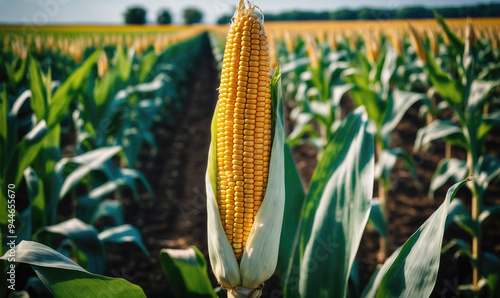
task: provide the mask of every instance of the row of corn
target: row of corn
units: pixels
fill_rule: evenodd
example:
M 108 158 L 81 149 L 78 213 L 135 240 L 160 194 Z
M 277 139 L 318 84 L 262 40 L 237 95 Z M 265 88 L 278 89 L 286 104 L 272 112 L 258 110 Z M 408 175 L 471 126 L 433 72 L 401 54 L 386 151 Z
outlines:
M 153 47 L 156 54 L 161 54 L 168 46 L 176 44 L 193 37 L 201 33 L 201 29 L 194 29 L 166 32 L 138 32 L 124 33 L 120 32 L 114 33 L 94 33 L 90 32 L 76 33 L 73 31 L 44 31 L 39 34 L 30 35 L 26 35 L 23 31 L 15 29 L 0 32 L 0 37 L 2 41 L 2 49 L 4 53 L 11 53 L 16 56 L 26 59 L 28 51 L 42 55 L 45 51 L 73 57 L 78 64 L 82 61 L 85 50 L 89 48 L 116 46 L 126 46 L 127 50 L 133 48 L 139 56 L 150 47 Z
M 0 141 L 0 187 L 2 191 L 0 198 L 1 214 L 0 227 L 2 256 L 9 248 L 5 240 L 14 221 L 16 228 L 16 244 L 25 241 L 47 252 L 49 247 L 64 254 L 79 264 L 79 269 L 95 274 L 104 274 L 106 267 L 106 246 L 110 243 L 133 243 L 149 259 L 149 252 L 145 247 L 138 229 L 124 222 L 123 200 L 131 201 L 135 205 L 152 204 L 156 197 L 147 177 L 139 170 L 141 153 L 150 149 L 147 155 L 153 158 L 159 149 L 153 133 L 156 124 L 170 129 L 175 124 L 184 109 L 184 96 L 189 76 L 196 70 L 200 55 L 207 45 L 206 36 L 198 31 L 144 34 L 82 33 L 44 32 L 29 38 L 15 30 L 2 33 L 3 50 L 0 54 L 0 78 Z M 17 278 L 21 280 L 33 277 L 37 285 L 18 284 L 14 295 L 29 287 L 42 296 L 48 295 L 46 287 L 57 297 L 86 297 L 88 293 L 77 291 L 70 295 L 63 285 L 57 289 L 41 282 L 51 278 L 43 275 L 35 277 L 19 272 Z M 9 218 L 7 212 L 7 202 L 13 197 L 12 192 L 17 193 L 18 203 Z M 53 266 L 50 257 L 41 257 L 37 260 L 45 268 Z M 7 262 L 0 261 L 0 275 L 6 280 L 6 266 Z M 30 249 L 26 247 L 17 249 L 19 255 Z M 77 47 L 79 52 L 73 52 L 73 47 Z M 93 285 L 96 292 L 100 285 Z

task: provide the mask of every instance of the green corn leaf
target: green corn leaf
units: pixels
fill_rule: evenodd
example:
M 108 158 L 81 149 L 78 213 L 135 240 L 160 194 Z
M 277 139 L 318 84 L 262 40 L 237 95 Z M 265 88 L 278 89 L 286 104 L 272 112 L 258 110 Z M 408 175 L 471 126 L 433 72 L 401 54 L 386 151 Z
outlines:
M 45 244 L 52 247 L 55 245 L 54 241 L 57 237 L 57 235 L 62 235 L 70 239 L 75 244 L 77 248 L 83 255 L 76 254 L 80 264 L 85 264 L 89 271 L 98 274 L 104 272 L 105 262 L 105 249 L 98 237 L 98 232 L 94 227 L 87 224 L 76 218 L 74 218 L 55 225 L 44 227 L 37 233 L 37 237 Z
M 42 180 L 38 176 L 34 170 L 29 166 L 24 172 L 24 177 L 26 184 L 28 195 L 30 202 L 28 209 L 30 213 L 31 226 L 30 227 L 30 232 L 27 237 L 22 239 L 30 239 L 33 231 L 40 227 L 46 226 L 45 209 L 44 185 Z
M 280 243 L 277 268 L 280 276 L 281 285 L 284 290 L 285 297 L 289 288 L 289 279 L 293 271 L 298 269 L 298 264 L 293 262 L 298 259 L 298 253 L 297 244 L 299 239 L 300 223 L 300 215 L 302 211 L 305 198 L 305 194 L 299 174 L 296 168 L 289 144 L 285 144 L 285 190 L 286 194 L 285 207 L 282 229 L 280 239 Z
M 194 246 L 187 249 L 162 249 L 160 253 L 160 261 L 165 272 L 170 282 L 172 288 L 177 297 L 191 297 L 195 298 L 208 297 L 217 297 L 211 285 L 207 272 L 207 265 L 202 253 Z
M 384 215 L 382 211 L 380 200 L 377 198 L 372 199 L 372 204 L 369 217 L 369 222 L 374 226 L 377 231 L 381 236 L 386 237 L 387 229 L 387 223 Z
M 439 94 L 453 109 L 460 117 L 463 117 L 463 104 L 465 91 L 464 88 L 458 80 L 449 77 L 448 74 L 444 73 L 437 64 L 433 56 L 428 52 L 427 54 L 428 62 L 424 65 L 423 69 L 427 74 L 432 84 L 436 89 Z
M 151 51 L 143 57 L 142 58 L 139 67 L 139 75 L 138 80 L 139 78 L 139 83 L 143 83 L 147 81 L 146 80 L 156 62 L 158 58 L 158 57 L 154 51 Z
M 31 95 L 31 99 L 30 101 L 31 107 L 37 118 L 37 121 L 40 121 L 45 118 L 46 114 L 46 108 L 48 103 L 47 94 L 47 90 L 45 90 L 45 86 L 44 82 L 42 78 L 42 73 L 40 69 L 37 64 L 37 61 L 30 55 L 29 62 L 30 83 Z
M 373 280 L 365 290 L 362 297 L 429 297 L 434 287 L 438 273 L 442 242 L 446 220 L 450 203 L 458 190 L 466 182 L 465 180 L 453 185 L 448 191 L 445 199 L 443 203 L 415 233 L 407 240 L 403 246 L 399 248 L 391 255 L 373 278 Z
M 465 207 L 461 199 L 455 198 L 450 204 L 448 208 L 448 215 L 446 219 L 445 226 L 445 230 L 450 226 L 452 222 L 454 222 L 465 231 L 473 237 L 477 235 L 478 230 L 477 226 L 472 219 L 469 211 Z
M 119 226 L 108 228 L 101 232 L 98 236 L 99 240 L 103 243 L 124 243 L 128 242 L 134 244 L 143 251 L 148 258 L 150 256 L 149 252 L 143 243 L 140 233 L 136 228 L 129 224 L 125 224 Z
M 479 224 L 481 224 L 482 225 L 484 221 L 492 216 L 497 216 L 497 218 L 500 214 L 500 205 L 494 205 L 492 206 L 486 207 L 479 216 L 478 219 Z
M 448 142 L 454 145 L 458 145 L 464 148 L 468 149 L 467 142 L 463 133 L 460 127 L 448 121 L 442 120 L 434 120 L 432 123 L 418 130 L 415 142 L 415 151 L 423 147 L 431 142 L 436 140 L 443 139 Z
M 466 103 L 467 109 L 472 110 L 481 108 L 484 104 L 488 97 L 488 96 L 493 89 L 494 88 L 499 85 L 500 82 L 496 81 L 482 81 L 474 80 L 470 87 L 469 96 Z
M 379 268 L 377 268 L 371 277 L 361 296 L 361 297 L 366 298 L 373 298 L 376 294 L 379 287 L 382 279 L 387 272 L 390 266 L 394 261 L 401 251 L 401 246 L 394 251 L 392 255 L 388 257 L 384 264 Z
M 360 240 L 369 216 L 373 188 L 374 174 L 374 138 L 368 127 L 368 119 L 363 108 L 358 108 L 346 118 L 335 134 L 333 139 L 327 147 L 321 160 L 313 176 L 302 214 L 301 236 L 299 241 L 300 257 L 300 277 L 294 276 L 289 277 L 299 280 L 298 290 L 289 289 L 288 294 L 296 293 L 303 297 L 342 297 L 346 295 L 349 275 Z
M 462 160 L 454 158 L 444 159 L 439 162 L 435 172 L 431 180 L 428 194 L 430 199 L 434 200 L 434 192 L 444 185 L 444 184 L 450 180 L 454 183 L 456 183 L 466 178 L 468 173 L 468 170 L 466 162 Z
M 489 185 L 491 181 L 500 175 L 500 158 L 498 157 L 487 154 L 483 154 L 479 159 L 479 174 L 476 180 L 476 182 L 480 189 L 481 194 L 487 190 Z
M 315 135 L 315 131 L 314 127 L 310 123 L 314 116 L 310 113 L 306 113 L 300 112 L 297 116 L 295 120 L 295 125 L 293 129 L 287 137 L 287 140 L 291 146 L 295 146 L 299 144 L 301 139 L 305 134 L 309 132 Z
M 451 241 L 444 245 L 440 252 L 443 254 L 448 253 L 452 248 L 456 248 L 457 250 L 455 251 L 463 251 L 471 255 L 471 251 L 466 241 L 462 239 L 452 239 Z M 446 221 L 445 230 L 448 223 L 448 219 L 451 217 L 449 216 L 448 216 Z M 454 255 L 457 256 L 457 254 Z
M 446 23 L 443 17 L 435 11 L 434 10 L 434 15 L 436 19 L 439 24 L 443 29 L 451 42 L 453 43 L 460 53 L 463 53 L 465 48 L 465 42 L 456 35 L 449 27 Z
M 116 89 L 117 75 L 115 70 L 111 68 L 99 81 L 97 78 L 93 92 L 94 98 L 89 98 L 85 103 L 85 110 L 93 120 L 94 126 L 97 126 L 100 118 L 105 117 L 107 112 L 108 107 L 113 99 Z M 91 115 L 94 110 L 97 115 Z M 98 119 L 94 119 L 95 116 L 98 116 Z
M 117 200 L 103 200 L 99 205 L 97 209 L 91 218 L 90 223 L 93 224 L 98 220 L 103 217 L 108 217 L 113 218 L 114 224 L 118 226 L 124 224 L 123 211 L 123 207 L 121 202 Z
M 69 175 L 65 178 L 60 190 L 59 194 L 59 198 L 62 198 L 82 180 L 88 173 L 101 167 L 103 163 L 115 155 L 123 149 L 119 146 L 112 147 L 106 147 L 97 149 L 78 156 L 76 156 L 70 159 L 61 159 L 56 166 L 56 170 L 62 178 L 62 170 L 65 164 L 66 164 L 70 161 L 76 164 L 80 165 L 73 169 Z
M 22 59 L 21 57 L 17 57 L 11 62 L 13 63 L 6 63 L 5 66 L 9 82 L 9 86 L 13 88 L 17 88 L 18 86 L 23 80 L 25 76 L 26 65 L 27 63 L 27 59 Z
M 423 102 L 429 104 L 426 95 L 418 93 L 398 90 L 396 88 L 389 97 L 383 118 L 383 123 L 380 132 L 380 134 L 385 144 L 388 144 L 393 130 L 394 130 L 401 120 L 409 108 L 418 102 Z
M 85 222 L 92 222 L 92 218 L 96 216 L 96 213 L 102 204 L 101 201 L 109 194 L 125 186 L 127 186 L 131 191 L 135 200 L 139 203 L 141 203 L 139 196 L 137 180 L 141 181 L 142 184 L 154 200 L 154 194 L 151 186 L 142 173 L 137 170 L 119 168 L 108 161 L 93 170 L 102 171 L 108 180 L 108 181 L 94 188 L 88 193 L 82 196 L 78 197 L 78 201 L 76 209 L 76 216 Z M 119 219 L 117 216 L 115 219 Z
M 118 76 L 122 82 L 123 84 L 127 85 L 130 79 L 130 77 L 132 66 L 132 59 L 128 58 L 123 47 L 119 46 L 116 51 L 115 53 L 115 57 L 113 59 L 113 66 L 117 68 L 118 70 Z
M 146 297 L 141 288 L 123 279 L 119 279 L 107 277 L 90 273 L 69 259 L 52 249 L 40 243 L 28 241 L 22 241 L 16 248 L 16 261 L 18 262 L 30 264 L 45 285 L 55 297 L 73 297 L 77 298 L 98 297 L 120 298 L 122 297 L 141 298 Z M 0 259 L 7 260 L 8 252 Z
M 389 183 L 390 176 L 398 158 L 403 161 L 406 165 L 413 178 L 417 185 L 417 187 L 421 188 L 418 178 L 415 166 L 409 154 L 401 148 L 394 148 L 383 151 L 379 160 L 375 166 L 375 178 L 378 179 L 383 178 L 387 186 Z
M 82 87 L 83 83 L 87 78 L 101 51 L 99 49 L 84 61 L 80 67 L 76 69 L 62 85 L 58 89 L 49 103 L 47 121 L 48 126 L 52 126 L 60 122 L 62 118 L 68 111 L 71 102 Z
M 345 85 L 340 85 L 332 87 L 332 102 L 334 107 L 340 107 L 341 100 L 345 93 L 346 93 L 351 90 L 354 86 L 355 85 L 349 84 L 343 84 Z
M 496 110 L 498 111 L 494 111 L 483 117 L 483 120 L 487 125 L 495 127 L 500 126 L 500 110 Z
M 347 83 L 353 84 L 354 87 L 350 90 L 350 94 L 355 105 L 358 106 L 365 106 L 368 117 L 373 120 L 376 124 L 378 129 L 380 129 L 382 125 L 383 116 L 382 112 L 384 108 L 384 103 L 379 99 L 378 95 L 374 91 L 370 89 L 370 85 L 367 79 L 353 69 L 348 69 L 344 72 L 345 78 Z
M 7 183 L 13 183 L 18 185 L 22 177 L 24 170 L 34 161 L 43 145 L 42 141 L 48 133 L 48 128 L 46 124 L 45 120 L 41 120 L 28 134 L 26 134 L 23 138 L 17 145 L 12 158 L 8 167 L 7 175 L 11 180 Z
M 382 93 L 385 96 L 389 93 L 390 87 L 390 81 L 392 77 L 396 71 L 398 65 L 397 60 L 398 62 L 398 55 L 392 47 L 388 47 L 386 54 L 380 53 L 384 56 L 384 62 L 381 68 L 380 77 L 380 81 L 382 88 Z

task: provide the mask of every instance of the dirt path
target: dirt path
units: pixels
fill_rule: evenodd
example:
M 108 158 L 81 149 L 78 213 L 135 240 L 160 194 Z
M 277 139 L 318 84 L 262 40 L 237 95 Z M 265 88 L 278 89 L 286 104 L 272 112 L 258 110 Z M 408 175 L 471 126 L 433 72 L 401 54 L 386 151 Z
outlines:
M 187 93 L 184 109 L 175 125 L 156 127 L 154 132 L 159 149 L 156 153 L 149 148 L 144 148 L 137 168 L 143 172 L 151 184 L 156 196 L 156 201 L 148 206 L 140 207 L 131 202 L 124 202 L 125 220 L 140 229 L 144 244 L 151 253 L 150 259 L 146 258 L 135 246 L 109 246 L 109 257 L 107 275 L 124 278 L 142 287 L 148 297 L 173 297 L 169 283 L 161 267 L 158 256 L 161 248 L 187 248 L 193 244 L 206 254 L 206 224 L 205 181 L 206 161 L 210 139 L 210 123 L 217 98 L 218 76 L 214 60 L 208 47 L 208 40 L 206 39 L 198 69 L 191 77 L 186 89 Z

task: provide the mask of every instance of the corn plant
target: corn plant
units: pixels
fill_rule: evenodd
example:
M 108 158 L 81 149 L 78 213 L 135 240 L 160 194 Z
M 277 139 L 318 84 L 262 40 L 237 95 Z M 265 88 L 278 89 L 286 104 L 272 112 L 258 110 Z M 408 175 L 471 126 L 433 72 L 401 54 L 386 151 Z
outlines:
M 62 254 L 40 243 L 29 241 L 22 241 L 16 247 L 16 261 L 22 263 L 29 264 L 47 287 L 52 295 L 56 297 L 70 297 L 109 296 L 118 297 L 122 296 L 133 297 L 146 297 L 141 288 L 123 279 L 117 278 L 112 278 L 91 273 L 86 270 Z M 0 258 L 5 261 L 8 259 L 8 254 Z
M 297 84 L 297 91 L 295 95 L 295 101 L 297 105 L 291 112 L 291 119 L 295 121 L 294 129 L 290 133 L 287 138 L 288 142 L 293 146 L 300 144 L 305 134 L 309 134 L 307 140 L 316 146 L 320 152 L 324 149 L 331 139 L 340 122 L 340 102 L 344 94 L 349 90 L 351 86 L 345 84 L 341 78 L 341 73 L 349 66 L 348 62 L 349 57 L 347 51 L 330 52 L 330 48 L 323 44 L 317 46 L 316 41 L 310 37 L 306 43 L 310 59 L 310 63 L 307 67 L 306 71 L 300 73 L 300 80 Z M 312 122 L 313 118 L 319 125 L 319 131 L 316 131 Z
M 494 255 L 482 251 L 482 226 L 485 220 L 496 214 L 499 209 L 497 205 L 485 206 L 484 201 L 484 194 L 492 180 L 500 174 L 500 159 L 487 153 L 485 149 L 485 142 L 488 132 L 499 125 L 500 110 L 489 106 L 494 88 L 499 85 L 498 81 L 484 81 L 476 79 L 478 71 L 478 53 L 476 45 L 476 38 L 473 28 L 469 25 L 465 41 L 456 36 L 447 26 L 442 19 L 438 18 L 446 33 L 458 52 L 462 55 L 459 66 L 459 79 L 450 78 L 437 64 L 433 57 L 428 52 L 424 52 L 423 56 L 426 61 L 424 69 L 439 94 L 453 111 L 458 121 L 454 122 L 436 119 L 430 125 L 419 130 L 415 146 L 416 150 L 434 140 L 441 139 L 451 144 L 460 146 L 467 151 L 467 161 L 454 158 L 443 159 L 439 164 L 431 183 L 429 190 L 431 194 L 451 179 L 456 181 L 464 179 L 468 174 L 475 178 L 468 186 L 472 196 L 471 201 L 471 212 L 467 212 L 461 201 L 457 201 L 450 215 L 458 225 L 472 236 L 472 248 L 465 246 L 461 247 L 470 258 L 473 272 L 471 285 L 464 285 L 460 288 L 465 292 L 474 292 L 477 296 L 488 283 L 488 278 L 494 279 L 490 282 L 490 290 L 493 294 L 497 287 L 496 280 L 498 271 L 489 265 L 499 261 Z
M 369 55 L 370 59 L 359 53 L 356 60 L 353 60 L 355 67 L 350 68 L 343 73 L 345 80 L 351 87 L 349 93 L 355 105 L 366 107 L 368 117 L 374 122 L 376 130 L 375 143 L 377 164 L 375 177 L 378 181 L 378 200 L 380 200 L 380 207 L 375 208 L 372 216 L 372 220 L 381 235 L 379 260 L 384 261 L 388 254 L 387 230 L 388 222 L 387 195 L 390 185 L 389 177 L 398 158 L 405 162 L 417 182 L 416 170 L 408 154 L 402 148 L 390 148 L 391 134 L 408 109 L 418 102 L 426 103 L 426 95 L 401 90 L 391 87 L 391 83 L 398 67 L 402 62 L 399 56 L 391 46 L 386 46 L 378 56 L 374 54 Z

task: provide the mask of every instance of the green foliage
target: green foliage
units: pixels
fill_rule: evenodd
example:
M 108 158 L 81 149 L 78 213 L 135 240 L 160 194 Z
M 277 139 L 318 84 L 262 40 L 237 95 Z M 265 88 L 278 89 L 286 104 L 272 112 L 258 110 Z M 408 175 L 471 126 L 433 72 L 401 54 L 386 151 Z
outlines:
M 160 260 L 163 268 L 177 297 L 213 297 L 217 297 L 211 285 L 207 272 L 207 265 L 202 253 L 195 247 L 191 247 L 187 249 L 163 249 L 160 253 Z
M 25 62 L 24 71 L 20 59 L 13 63 L 9 76 L 18 83 L 0 86 L 0 129 L 0 201 L 2 252 L 7 250 L 5 237 L 8 233 L 7 188 L 26 195 L 26 203 L 16 204 L 15 217 L 17 240 L 34 240 L 38 242 L 22 242 L 18 248 L 21 252 L 26 251 L 30 258 L 23 254 L 17 261 L 30 263 L 39 277 L 33 277 L 27 286 L 34 286 L 40 295 L 47 295 L 45 286 L 57 297 L 81 297 L 96 296 L 121 297 L 126 296 L 145 297 L 140 288 L 125 281 L 91 274 L 104 272 L 107 257 L 105 243 L 132 243 L 149 256 L 137 229 L 124 223 L 122 204 L 115 199 L 126 186 L 133 198 L 140 205 L 139 193 L 148 192 L 152 201 L 154 194 L 146 178 L 141 172 L 132 168 L 145 140 L 156 148 L 154 137 L 150 130 L 155 123 L 174 121 L 174 117 L 182 107 L 182 88 L 197 62 L 191 58 L 203 48 L 204 34 L 174 45 L 158 55 L 149 49 L 140 58 L 118 45 L 108 66 L 108 72 L 101 78 L 96 75 L 95 66 L 102 49 L 89 48 L 82 63 L 65 65 L 67 58 L 58 53 L 45 52 L 50 58 L 31 52 Z M 71 199 L 76 205 L 76 210 L 68 210 L 75 218 L 59 222 L 59 202 Z M 54 252 L 40 243 L 50 246 L 77 261 L 79 265 L 72 263 L 67 268 L 50 262 L 55 258 Z M 69 134 L 74 134 L 76 152 L 62 159 L 61 140 Z M 103 216 L 111 217 L 113 224 L 108 224 L 99 231 L 92 225 Z M 1 276 L 5 276 L 5 262 L 0 262 Z M 53 73 L 57 73 L 57 81 L 52 79 Z M 32 253 L 39 249 L 42 255 Z M 74 132 L 70 123 L 74 121 Z
M 381 9 L 365 7 L 358 9 L 342 9 L 330 12 L 325 11 L 323 12 L 301 11 L 296 10 L 284 12 L 276 14 L 266 14 L 266 20 L 273 21 L 295 21 L 318 20 L 372 20 L 411 19 L 428 19 L 433 18 L 433 9 L 418 6 L 412 7 L 405 7 L 397 9 Z M 474 18 L 487 17 L 496 17 L 500 16 L 500 5 L 496 4 L 480 4 L 472 6 L 472 5 L 457 7 L 442 7 L 435 9 L 438 13 L 446 18 L 465 18 L 470 17 Z
M 380 269 L 373 276 L 368 286 L 363 293 L 363 297 L 429 297 L 435 284 L 438 272 L 441 253 L 441 248 L 447 215 L 450 204 L 459 188 L 467 181 L 461 181 L 450 188 L 447 193 L 445 200 L 442 204 L 416 232 L 407 240 L 403 246 L 399 248 L 391 255 Z
M 162 25 L 171 24 L 172 22 L 172 18 L 169 10 L 165 9 L 162 9 L 158 14 L 157 19 L 157 23 Z
M 141 24 L 141 25 L 146 23 L 146 10 L 142 7 L 132 7 L 128 8 L 124 15 L 124 18 L 125 24 Z
M 368 120 L 363 110 L 359 109 L 346 118 L 325 151 L 313 176 L 308 194 L 303 200 L 299 191 L 295 197 L 288 197 L 285 206 L 286 210 L 294 208 L 293 212 L 285 213 L 284 223 L 291 221 L 295 213 L 301 210 L 298 226 L 287 224 L 283 226 L 282 233 L 288 239 L 295 239 L 292 243 L 292 249 L 280 248 L 288 254 L 280 257 L 279 271 L 285 295 L 289 297 L 302 296 L 302 297 L 313 296 L 344 297 L 347 292 L 347 282 L 361 236 L 369 215 L 372 192 L 374 159 L 373 136 L 368 130 Z M 290 169 L 286 171 L 291 175 L 291 179 L 286 178 L 286 184 L 296 183 L 294 171 Z M 280 246 L 290 246 L 290 242 L 281 242 Z M 343 243 L 339 247 L 336 243 Z
M 216 23 L 221 25 L 225 25 L 230 23 L 232 16 L 233 15 L 224 15 L 218 18 Z
M 203 15 L 201 11 L 195 8 L 186 8 L 183 13 L 184 23 L 187 25 L 191 25 L 196 23 L 200 23 L 203 17 Z
M 16 248 L 16 261 L 30 265 L 45 285 L 55 297 L 123 297 L 146 297 L 141 288 L 125 280 L 107 277 L 90 273 L 66 257 L 52 249 L 39 243 L 28 241 L 22 241 Z M 7 261 L 8 253 L 0 258 Z

